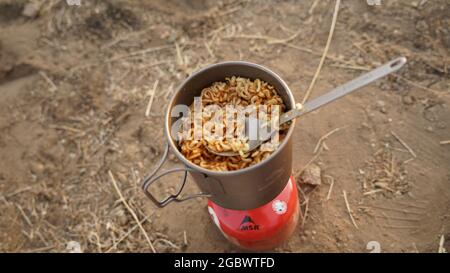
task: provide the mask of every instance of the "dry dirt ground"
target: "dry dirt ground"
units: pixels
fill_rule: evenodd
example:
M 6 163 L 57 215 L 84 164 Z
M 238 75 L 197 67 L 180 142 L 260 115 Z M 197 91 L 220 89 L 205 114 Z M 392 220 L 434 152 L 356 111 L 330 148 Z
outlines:
M 140 190 L 140 179 L 151 170 L 160 157 L 164 147 L 163 120 L 164 110 L 173 89 L 192 71 L 211 63 L 227 60 L 245 60 L 255 62 L 271 68 L 286 80 L 298 101 L 302 99 L 318 65 L 329 32 L 335 1 L 206 1 L 202 0 L 110 1 L 81 1 L 81 6 L 69 6 L 64 0 L 16 1 L 0 0 L 0 251 L 33 252 L 65 252 L 70 241 L 78 242 L 84 252 L 151 252 L 149 243 L 115 190 L 108 171 L 114 175 L 121 192 L 141 223 L 158 252 L 232 252 L 241 251 L 228 243 L 209 219 L 204 198 L 170 205 L 162 209 L 155 208 Z M 380 6 L 371 6 L 362 1 L 342 1 L 329 53 L 311 96 L 315 97 L 379 64 L 401 55 L 408 57 L 408 65 L 395 75 L 380 81 L 351 96 L 309 115 L 297 123 L 294 148 L 295 172 L 300 172 L 311 160 L 321 167 L 323 183 L 309 195 L 308 212 L 289 241 L 275 250 L 282 252 L 367 252 L 367 242 L 378 241 L 383 252 L 437 252 L 442 237 L 442 248 L 450 249 L 450 145 L 444 142 L 450 140 L 450 81 L 449 77 L 450 45 L 450 3 L 446 1 L 382 1 Z M 157 190 L 162 193 L 175 186 L 180 176 L 175 175 L 160 182 Z M 341 128 L 328 137 L 314 154 L 319 138 L 337 128 Z M 352 223 L 343 196 L 344 189 L 357 227 Z M 154 100 L 148 117 L 144 114 L 154 91 Z M 186 192 L 196 192 L 196 186 L 189 180 Z M 181 164 L 172 156 L 166 168 Z

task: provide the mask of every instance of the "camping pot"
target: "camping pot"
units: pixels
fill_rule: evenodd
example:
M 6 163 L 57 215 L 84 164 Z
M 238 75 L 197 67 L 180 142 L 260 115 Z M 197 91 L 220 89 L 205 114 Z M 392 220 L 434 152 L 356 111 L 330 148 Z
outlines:
M 273 200 L 284 188 L 288 182 L 292 172 L 292 138 L 295 124 L 293 120 L 286 136 L 275 151 L 266 159 L 254 165 L 243 169 L 232 171 L 215 171 L 203 168 L 191 162 L 180 152 L 176 141 L 172 136 L 171 128 L 173 124 L 180 116 L 174 116 L 172 112 L 176 105 L 191 105 L 194 101 L 194 97 L 199 96 L 202 90 L 217 81 L 224 81 L 226 77 L 237 76 L 253 79 L 260 79 L 274 86 L 286 105 L 287 111 L 295 107 L 294 98 L 286 83 L 274 72 L 260 65 L 242 61 L 229 61 L 210 65 L 190 75 L 176 90 L 168 106 L 165 119 L 165 131 L 168 141 L 162 158 L 153 172 L 144 179 L 142 186 L 145 193 L 157 206 L 162 207 L 173 201 L 178 202 L 197 197 L 207 197 L 216 204 L 224 208 L 236 210 L 247 210 L 257 208 Z M 170 195 L 163 200 L 157 200 L 149 190 L 149 186 L 165 175 L 176 172 L 185 172 L 179 189 L 176 194 Z M 168 155 L 169 148 L 185 166 L 173 169 L 157 174 Z M 179 197 L 185 184 L 188 172 L 202 192 L 182 198 Z

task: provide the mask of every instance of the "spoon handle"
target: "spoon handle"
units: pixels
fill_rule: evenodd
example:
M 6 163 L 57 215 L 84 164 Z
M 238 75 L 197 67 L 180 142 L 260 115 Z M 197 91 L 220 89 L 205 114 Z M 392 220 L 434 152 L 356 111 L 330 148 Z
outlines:
M 304 104 L 302 109 L 294 109 L 287 112 L 280 117 L 280 125 L 285 123 L 304 114 L 308 113 L 317 109 L 325 105 L 365 86 L 372 82 L 400 69 L 406 62 L 406 57 L 400 57 L 381 66 L 346 83 L 319 97 L 311 101 Z

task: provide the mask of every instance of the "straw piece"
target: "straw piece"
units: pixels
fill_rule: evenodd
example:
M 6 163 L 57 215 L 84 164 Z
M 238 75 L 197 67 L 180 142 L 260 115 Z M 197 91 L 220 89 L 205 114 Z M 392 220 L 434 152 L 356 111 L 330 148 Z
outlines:
M 188 245 L 187 234 L 185 229 L 183 232 L 183 245 L 186 246 Z
M 406 148 L 410 153 L 413 157 L 413 158 L 417 158 L 417 156 L 413 150 L 407 145 L 405 141 L 404 141 L 397 135 L 392 131 L 391 130 L 391 134 Z M 409 159 L 408 163 L 410 161 Z
M 16 204 L 16 206 L 23 217 L 27 224 L 31 227 L 33 226 L 30 219 L 29 218 L 24 211 L 21 206 Z
M 344 199 L 348 213 L 353 224 L 357 229 L 359 229 L 353 216 L 352 213 L 349 203 L 347 199 L 347 194 L 345 190 L 343 190 L 343 193 Z
M 207 50 L 209 54 L 212 58 L 215 58 L 215 56 L 209 44 L 207 44 L 209 43 L 205 41 L 204 43 L 205 47 Z
M 309 14 L 311 15 L 314 11 L 314 10 L 316 7 L 319 1 L 320 0 L 315 0 L 308 11 L 308 15 Z
M 149 117 L 151 112 L 151 108 L 153 103 L 156 91 L 157 88 L 159 83 L 159 80 L 156 80 L 153 86 L 153 88 L 151 92 L 150 98 L 146 109 L 145 116 L 148 117 Z
M 387 225 L 382 225 L 381 227 L 385 228 L 398 229 L 414 229 L 418 227 L 412 226 L 403 226 Z
M 329 200 L 330 199 L 334 184 L 334 178 L 331 176 L 324 176 L 327 178 L 331 181 L 330 184 L 330 185 L 327 196 L 326 195 L 326 200 Z
M 50 91 L 53 92 L 57 91 L 58 89 L 56 85 L 44 71 L 38 71 L 39 75 L 41 75 L 50 86 L 51 87 Z
M 335 129 L 329 132 L 320 138 L 316 145 L 316 146 L 313 153 L 316 154 L 318 151 L 320 147 L 320 144 L 330 136 L 336 132 L 342 129 L 340 128 L 335 128 Z
M 439 244 L 438 253 L 447 253 L 446 249 L 444 247 L 445 239 L 444 235 L 441 235 Z
M 309 86 L 303 99 L 302 104 L 305 104 L 309 97 L 322 68 L 324 62 L 330 46 L 334 31 L 338 15 L 339 8 L 340 4 L 340 0 L 336 0 L 336 2 L 331 26 L 326 45 L 321 58 L 319 65 L 313 78 Z

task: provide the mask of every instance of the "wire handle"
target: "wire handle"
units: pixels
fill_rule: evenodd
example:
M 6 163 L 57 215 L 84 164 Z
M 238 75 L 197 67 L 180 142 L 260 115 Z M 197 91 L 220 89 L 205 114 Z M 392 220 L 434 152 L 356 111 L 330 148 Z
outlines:
M 192 172 L 196 170 L 187 167 L 181 168 L 176 168 L 164 171 L 158 175 L 156 175 L 159 170 L 165 162 L 167 158 L 169 151 L 169 143 L 167 143 L 162 157 L 160 161 L 155 168 L 148 176 L 144 178 L 142 184 L 142 188 L 147 197 L 156 205 L 161 208 L 164 207 L 172 201 L 177 202 L 182 202 L 191 199 L 199 197 L 209 197 L 212 195 L 205 193 L 200 193 L 189 195 L 183 198 L 178 198 L 183 190 L 186 183 L 187 175 L 188 171 Z M 180 172 L 185 171 L 182 181 L 181 185 L 179 189 L 175 194 L 171 194 L 167 197 L 161 201 L 154 197 L 148 190 L 151 184 L 152 184 L 158 180 L 162 177 L 168 174 L 176 172 Z

